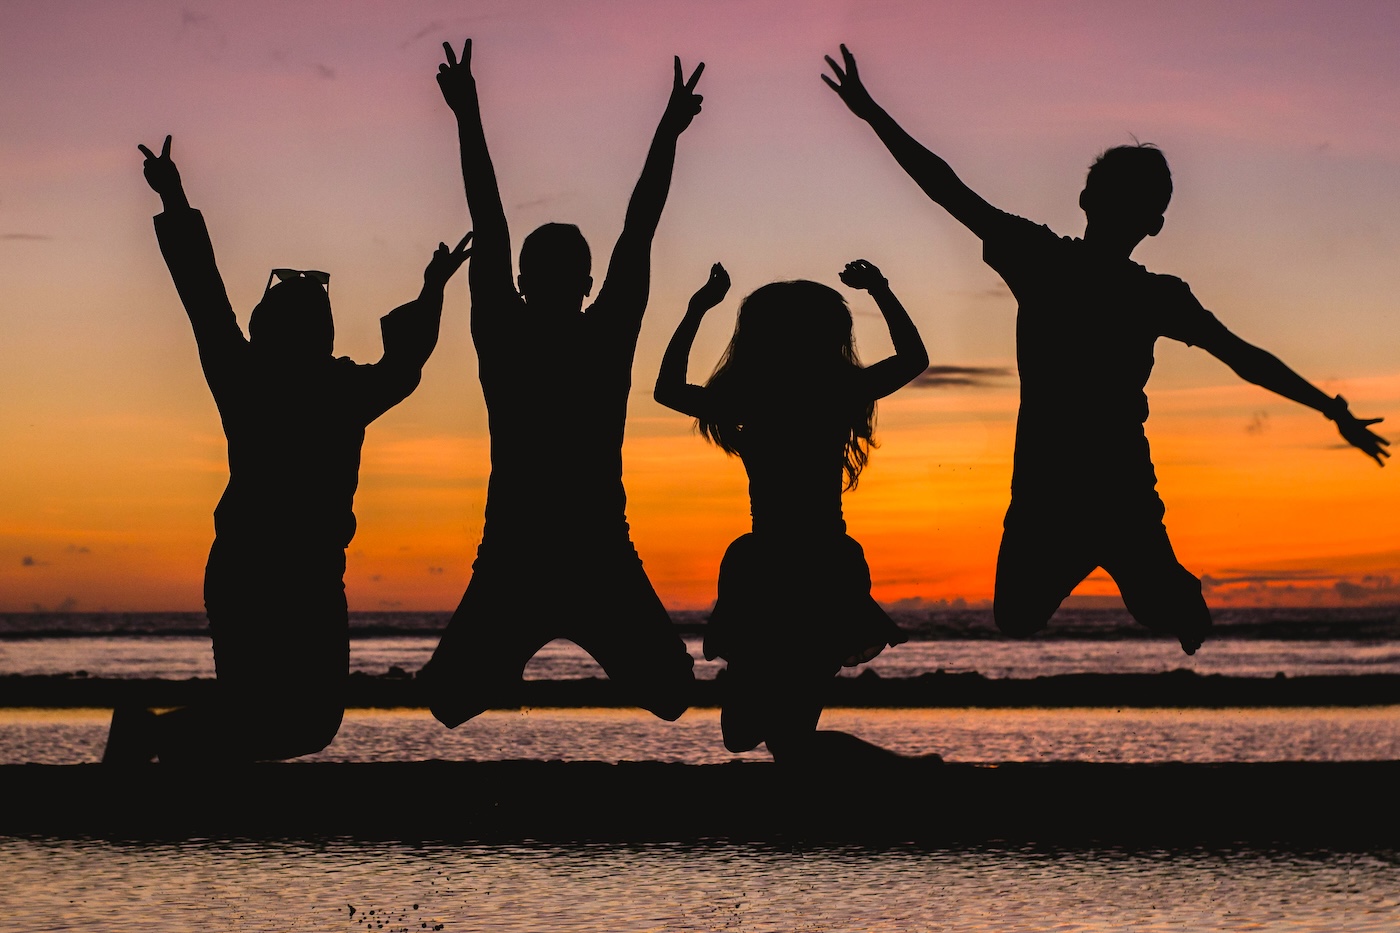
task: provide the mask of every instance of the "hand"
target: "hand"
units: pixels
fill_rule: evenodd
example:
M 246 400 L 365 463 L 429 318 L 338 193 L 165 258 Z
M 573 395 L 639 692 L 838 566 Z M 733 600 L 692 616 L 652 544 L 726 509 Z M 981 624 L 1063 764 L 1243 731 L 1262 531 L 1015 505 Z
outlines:
M 181 179 L 178 170 L 170 156 L 172 136 L 166 135 L 160 156 L 155 155 L 151 150 L 142 144 L 138 144 L 138 148 L 144 155 L 143 173 L 150 187 L 161 196 L 163 201 L 170 200 L 183 200 L 183 191 Z
M 717 262 L 712 266 L 708 281 L 691 297 L 690 306 L 691 310 L 708 310 L 716 306 L 723 300 L 729 289 L 731 284 L 729 275 L 722 265 Z
M 444 287 L 453 275 L 465 262 L 472 252 L 466 248 L 473 236 L 473 232 L 468 232 L 454 249 L 449 250 L 445 243 L 440 243 L 424 272 L 424 281 L 426 286 Z
M 1387 440 L 1369 429 L 1370 425 L 1382 422 L 1384 418 L 1358 419 L 1347 409 L 1345 400 L 1340 396 L 1336 396 L 1336 402 L 1341 411 L 1333 418 L 1341 435 L 1347 442 L 1372 458 L 1381 466 L 1385 465 L 1383 458 L 1390 456 Z
M 837 80 L 833 81 L 830 76 L 823 74 L 822 78 L 828 86 L 832 88 L 855 115 L 867 121 L 880 111 L 864 86 L 859 75 L 855 59 L 843 43 L 839 48 L 843 59 L 844 67 L 840 66 L 829 56 L 825 56 L 825 60 L 835 74 Z
M 694 90 L 705 67 L 703 61 L 698 65 L 689 80 L 683 81 L 683 73 L 680 59 L 677 55 L 674 59 L 674 76 L 671 94 L 661 121 L 663 127 L 678 135 L 688 127 L 696 114 L 700 112 L 703 99 L 701 95 L 695 94 Z
M 847 264 L 839 276 L 842 282 L 849 287 L 869 291 L 888 284 L 878 267 L 863 259 L 858 259 Z
M 464 43 L 461 61 L 459 62 L 450 43 L 443 42 L 447 61 L 439 66 L 437 80 L 444 98 L 448 105 L 456 112 L 473 101 L 476 96 L 475 82 L 470 67 L 472 41 L 469 37 Z

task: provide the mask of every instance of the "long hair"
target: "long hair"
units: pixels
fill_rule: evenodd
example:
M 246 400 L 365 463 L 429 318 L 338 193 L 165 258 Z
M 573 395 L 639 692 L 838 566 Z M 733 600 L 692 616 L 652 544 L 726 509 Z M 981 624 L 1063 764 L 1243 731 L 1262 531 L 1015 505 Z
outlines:
M 798 280 L 767 284 L 752 292 L 740 306 L 734 333 L 706 385 L 722 400 L 719 410 L 733 413 L 751 407 L 744 403 L 772 394 L 779 381 L 798 379 L 812 380 L 815 385 L 840 388 L 850 383 L 852 375 L 861 368 L 855 347 L 851 313 L 841 293 L 813 281 Z M 873 446 L 875 406 L 873 401 L 843 406 L 840 414 L 847 418 L 843 470 L 846 491 L 855 487 Z M 705 438 L 731 455 L 739 453 L 744 427 L 743 423 L 697 418 L 697 428 Z M 839 395 L 830 400 L 840 406 Z

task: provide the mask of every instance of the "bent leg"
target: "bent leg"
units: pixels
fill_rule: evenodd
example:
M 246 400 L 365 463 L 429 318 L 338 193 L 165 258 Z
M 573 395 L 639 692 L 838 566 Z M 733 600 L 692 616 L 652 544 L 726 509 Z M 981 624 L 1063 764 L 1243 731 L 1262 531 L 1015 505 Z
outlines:
M 1098 564 L 1087 554 L 1067 522 L 1046 516 L 1028 515 L 1014 501 L 1007 514 L 997 561 L 993 611 L 995 623 L 1002 633 L 1015 637 L 1026 637 L 1043 629 L 1063 601 Z
M 346 695 L 349 647 L 348 614 L 343 585 L 344 550 L 314 552 L 231 547 L 216 540 L 206 572 L 205 593 L 215 659 L 216 679 L 214 702 L 158 715 L 153 724 L 155 747 L 162 762 L 219 762 L 287 759 L 320 751 L 332 742 L 342 720 Z
M 414 677 L 434 717 L 450 729 L 490 708 L 513 705 L 528 661 L 555 636 L 521 617 L 521 592 L 512 592 L 511 579 L 493 570 L 482 571 L 479 563 L 459 605 L 452 616 L 432 657 Z
M 595 569 L 588 578 L 590 596 L 600 613 L 589 623 L 572 627 L 565 635 L 593 656 L 630 701 L 666 721 L 675 721 L 689 708 L 694 690 L 693 660 L 645 573 L 642 562 L 633 553 L 621 557 L 615 565 Z
M 1102 565 L 1117 582 L 1126 606 L 1135 619 L 1153 632 L 1170 634 L 1178 638 L 1186 655 L 1194 654 L 1207 638 L 1212 627 L 1210 612 L 1203 598 L 1200 581 L 1177 560 L 1164 526 L 1159 520 L 1123 535 L 1111 555 L 1106 557 Z

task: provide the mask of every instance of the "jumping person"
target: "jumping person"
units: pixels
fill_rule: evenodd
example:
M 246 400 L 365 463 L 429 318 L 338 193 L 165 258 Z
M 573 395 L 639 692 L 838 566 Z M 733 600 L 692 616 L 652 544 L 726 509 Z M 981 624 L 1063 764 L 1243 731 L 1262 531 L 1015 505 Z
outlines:
M 216 535 L 206 567 L 204 591 L 216 667 L 215 701 L 157 715 L 136 707 L 116 710 L 104 761 L 240 761 L 289 758 L 320 751 L 334 739 L 343 715 L 348 668 L 348 615 L 344 589 L 345 551 L 355 531 L 353 505 L 366 426 L 412 393 L 437 342 L 445 284 L 469 256 L 470 232 L 453 250 L 441 243 L 425 269 L 420 296 L 380 319 L 385 351 L 378 363 L 362 365 L 332 355 L 334 329 L 329 298 L 329 275 L 316 271 L 272 269 L 263 297 L 251 314 L 245 339 L 227 297 L 202 214 L 189 206 L 167 137 L 158 156 L 142 145 L 145 178 L 162 199 L 163 212 L 155 218 L 156 235 L 177 291 L 192 324 L 203 371 L 220 414 L 228 444 L 229 481 L 214 513 Z
M 568 638 L 593 656 L 630 701 L 666 720 L 676 720 L 690 704 L 694 664 L 649 581 L 631 541 L 626 517 L 621 454 L 635 349 L 649 294 L 651 244 L 668 194 L 678 138 L 699 111 L 702 98 L 694 92 L 704 64 L 684 81 L 679 58 L 674 62 L 674 81 L 596 300 L 585 310 L 582 304 L 593 288 L 590 251 L 578 227 L 551 222 L 530 233 L 521 247 L 518 280 L 512 273 L 510 235 L 485 137 L 467 39 L 460 63 L 449 45 L 437 79 L 445 99 L 457 117 L 465 191 L 476 234 L 469 280 L 472 299 L 471 326 L 489 423 L 491 465 L 483 532 L 469 585 L 433 656 L 417 676 L 434 716 L 449 728 L 513 697 L 529 659 L 550 640 Z M 544 588 L 582 609 L 544 603 L 537 594 Z
M 726 659 L 721 727 L 727 749 L 744 752 L 764 742 L 776 762 L 823 760 L 875 748 L 842 733 L 816 731 L 826 689 L 841 667 L 859 664 L 908 639 L 870 595 L 870 572 L 860 545 L 847 534 L 841 506 L 842 492 L 855 487 L 872 446 L 875 402 L 923 373 L 929 361 L 917 330 L 878 269 L 862 259 L 848 264 L 839 276 L 847 286 L 868 291 L 887 322 L 895 355 L 864 368 L 856 356 L 850 311 L 840 292 L 812 281 L 777 282 L 759 288 L 743 301 L 731 341 L 706 386 L 687 384 L 688 357 L 702 319 L 727 293 L 730 278 L 719 263 L 693 298 L 664 355 L 655 388 L 655 401 L 695 418 L 701 434 L 728 453 L 740 457 L 748 474 L 752 532 L 732 542 L 721 563 L 717 600 L 704 637 L 705 657 Z
M 854 56 L 842 45 L 842 65 L 826 57 L 834 75 L 821 76 L 855 115 L 868 123 L 900 165 L 925 193 L 983 241 L 984 260 L 1001 275 L 1018 301 L 1017 354 L 1021 385 L 1011 496 L 997 564 L 994 605 L 995 622 L 1004 633 L 1025 637 L 1043 628 L 1062 601 L 1097 566 L 1114 577 L 1130 614 L 1152 631 L 1174 635 L 1190 655 L 1207 639 L 1212 624 L 1198 579 L 1177 561 L 1163 524 L 1164 511 L 1144 429 L 1149 407 L 1144 389 L 1153 365 L 1153 342 L 1164 336 L 1205 349 L 1244 379 L 1318 411 L 1334 422 L 1344 439 L 1384 466 L 1387 441 L 1368 428 L 1382 419 L 1357 420 L 1342 397 L 1329 397 L 1270 354 L 1240 339 L 1203 307 L 1180 278 L 1150 273 L 1129 258 L 1137 244 L 1161 231 L 1173 184 L 1163 153 L 1149 145 L 1119 146 L 1103 153 L 1090 169 L 1079 202 L 1088 220 L 1083 238 L 1059 237 L 1046 227 L 996 209 L 966 185 L 943 160 L 913 139 L 873 100 L 861 81 Z

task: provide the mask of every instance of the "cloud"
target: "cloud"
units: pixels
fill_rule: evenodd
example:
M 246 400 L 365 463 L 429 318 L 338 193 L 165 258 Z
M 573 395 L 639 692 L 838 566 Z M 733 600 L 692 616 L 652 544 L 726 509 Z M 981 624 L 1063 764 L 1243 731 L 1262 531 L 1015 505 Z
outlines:
M 437 20 L 433 20 L 427 24 L 407 39 L 402 42 L 399 47 L 401 50 L 406 49 L 411 45 L 428 37 L 435 34 L 440 34 L 446 29 L 446 24 Z
M 24 555 L 21 560 L 21 565 L 25 567 L 31 567 L 46 566 L 47 562 L 41 561 L 30 555 Z
M 46 241 L 54 239 L 52 235 L 22 232 L 14 232 L 0 234 L 0 240 L 7 241 Z
M 910 384 L 915 388 L 974 387 L 988 387 L 996 385 L 1001 380 L 1012 376 L 1012 369 L 1005 367 L 992 367 L 935 365 L 929 367 Z
M 430 566 L 428 569 L 429 574 L 434 575 L 440 575 L 445 572 L 445 568 L 440 566 Z
M 1245 429 L 1246 433 L 1253 435 L 1259 435 L 1268 431 L 1270 426 L 1268 412 L 1264 410 L 1257 410 L 1252 413 L 1250 422 L 1246 425 Z
M 546 206 L 571 195 L 565 194 L 563 195 L 546 195 L 529 201 L 517 202 L 513 204 L 513 209 L 519 210 Z
M 212 15 L 182 7 L 181 14 L 181 26 L 186 28 L 189 27 L 200 27 L 212 25 L 213 20 Z
M 1362 577 L 1360 584 L 1345 580 L 1338 580 L 1334 585 L 1334 589 L 1341 599 L 1350 602 L 1381 599 L 1388 601 L 1400 598 L 1400 585 L 1390 575 L 1367 575 Z
M 1218 577 L 1205 574 L 1201 576 L 1202 589 L 1207 592 L 1221 587 L 1245 585 L 1255 587 L 1304 582 L 1317 582 L 1334 580 L 1337 575 L 1311 569 L 1291 571 L 1286 570 L 1267 572 L 1259 571 L 1226 569 L 1223 576 Z
M 65 549 L 66 553 L 83 554 L 90 554 L 92 550 L 88 547 L 73 544 L 69 544 Z
M 316 63 L 313 65 L 320 77 L 329 80 L 334 80 L 336 77 L 336 72 L 334 68 L 320 63 Z

